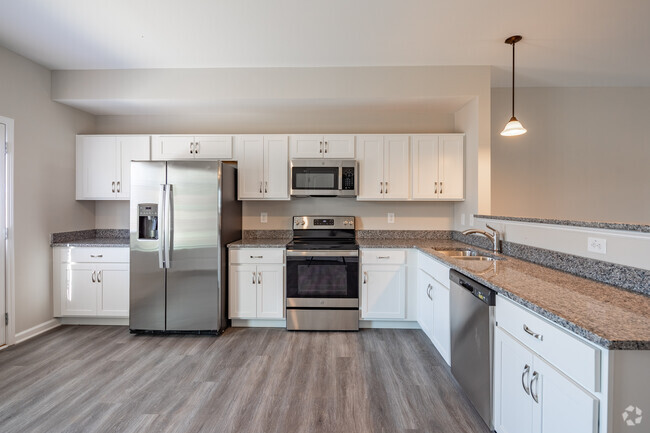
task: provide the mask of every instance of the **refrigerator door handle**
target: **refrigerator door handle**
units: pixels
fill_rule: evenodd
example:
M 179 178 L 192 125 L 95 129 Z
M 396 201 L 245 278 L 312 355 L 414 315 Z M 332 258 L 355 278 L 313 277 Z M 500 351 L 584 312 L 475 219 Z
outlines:
M 173 184 L 167 184 L 165 190 L 164 224 L 165 238 L 164 255 L 165 267 L 170 269 L 172 260 L 171 251 L 173 248 Z
M 166 201 L 165 203 L 166 193 L 166 185 L 161 183 L 160 188 L 159 200 L 160 208 L 160 216 L 159 221 L 164 228 L 165 226 L 165 219 L 166 221 L 165 213 Z M 158 254 L 159 268 L 165 268 L 164 253 L 165 246 L 166 240 L 165 236 L 166 234 L 164 229 L 160 231 L 160 236 L 158 250 Z

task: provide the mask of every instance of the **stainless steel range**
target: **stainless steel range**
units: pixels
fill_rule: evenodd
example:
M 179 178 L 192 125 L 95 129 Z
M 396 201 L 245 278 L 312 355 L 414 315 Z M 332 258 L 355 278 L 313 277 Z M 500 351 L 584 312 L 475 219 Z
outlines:
M 294 239 L 287 247 L 287 330 L 359 330 L 359 261 L 358 246 L 355 239 L 355 219 L 351 216 L 295 216 L 293 220 Z

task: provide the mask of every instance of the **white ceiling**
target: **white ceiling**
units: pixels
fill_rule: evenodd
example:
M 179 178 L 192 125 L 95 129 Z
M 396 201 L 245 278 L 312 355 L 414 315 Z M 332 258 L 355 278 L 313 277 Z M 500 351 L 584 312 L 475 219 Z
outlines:
M 511 48 L 502 42 L 511 34 L 523 34 L 524 40 L 517 45 L 517 84 L 523 86 L 650 86 L 650 1 L 645 0 L 415 0 L 20 0 L 0 0 L 0 44 L 51 69 L 213 68 L 218 67 L 284 67 L 434 65 L 493 65 L 492 86 L 510 86 Z

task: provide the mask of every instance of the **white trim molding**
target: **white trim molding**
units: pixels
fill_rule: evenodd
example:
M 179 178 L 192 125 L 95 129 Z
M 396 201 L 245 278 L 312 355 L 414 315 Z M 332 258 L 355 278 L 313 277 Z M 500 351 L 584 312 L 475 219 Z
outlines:
M 14 236 L 14 120 L 12 119 L 0 116 L 0 121 L 6 125 L 7 143 L 6 166 L 6 214 L 7 240 L 5 244 L 6 249 L 5 262 L 5 279 L 6 301 L 6 311 L 9 315 L 9 319 L 6 329 L 6 345 L 8 346 L 16 343 L 15 324 L 15 280 L 14 257 L 14 245 L 15 241 Z
M 58 327 L 61 325 L 58 319 L 53 319 L 42 323 L 19 333 L 15 335 L 15 343 L 20 343 L 25 341 L 50 330 Z

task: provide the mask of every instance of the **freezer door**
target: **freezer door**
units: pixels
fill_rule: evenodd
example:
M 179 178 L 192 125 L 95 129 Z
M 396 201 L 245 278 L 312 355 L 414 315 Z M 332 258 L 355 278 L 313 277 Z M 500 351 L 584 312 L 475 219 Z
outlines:
M 188 161 L 186 162 L 168 162 L 167 171 L 167 183 L 171 186 L 169 231 L 169 266 L 167 270 L 167 331 L 218 331 L 220 322 L 219 235 L 220 164 L 216 161 Z
M 165 271 L 161 266 L 160 260 L 163 251 L 162 238 L 162 232 L 158 226 L 162 224 L 163 202 L 162 185 L 165 184 L 166 162 L 131 162 L 130 231 L 130 299 L 129 326 L 132 331 L 165 331 Z M 152 223 L 150 218 L 158 214 L 158 224 Z M 140 221 L 142 216 L 144 220 Z

